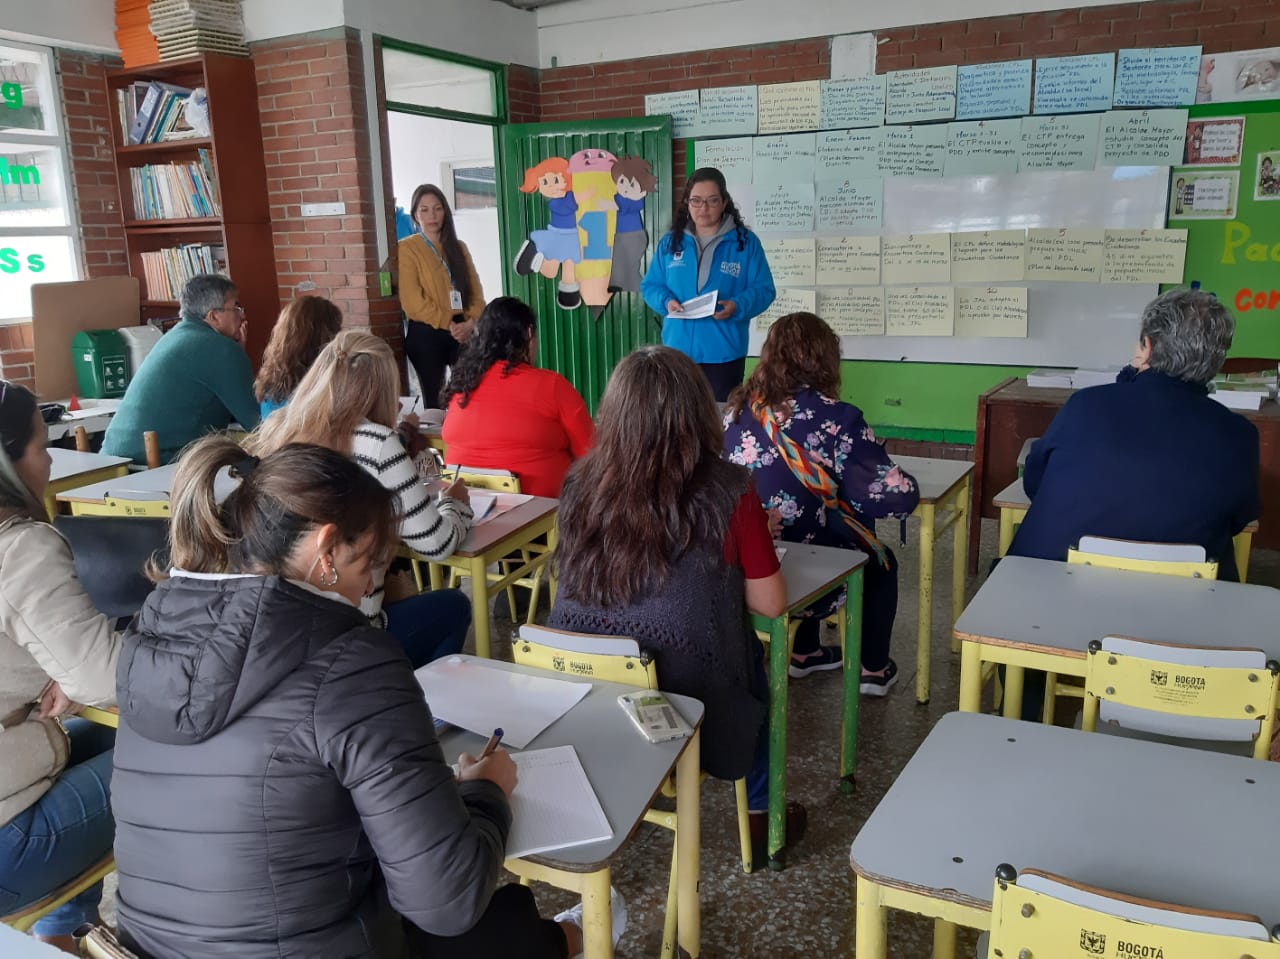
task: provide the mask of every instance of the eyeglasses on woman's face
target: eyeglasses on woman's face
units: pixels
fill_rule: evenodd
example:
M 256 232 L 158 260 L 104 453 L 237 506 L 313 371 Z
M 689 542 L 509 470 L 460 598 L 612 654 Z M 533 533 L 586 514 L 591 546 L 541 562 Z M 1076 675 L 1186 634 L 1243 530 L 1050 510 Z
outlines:
M 688 206 L 692 208 L 700 208 L 705 207 L 711 209 L 717 208 L 723 205 L 724 201 L 722 195 L 704 196 L 690 196 L 688 200 Z

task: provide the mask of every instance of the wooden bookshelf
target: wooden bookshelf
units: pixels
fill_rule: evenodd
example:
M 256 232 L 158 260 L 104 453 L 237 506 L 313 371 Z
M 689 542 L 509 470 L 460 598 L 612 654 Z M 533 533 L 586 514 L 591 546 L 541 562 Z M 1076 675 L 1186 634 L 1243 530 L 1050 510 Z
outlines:
M 256 368 L 280 309 L 254 68 L 250 59 L 204 53 L 198 57 L 149 66 L 109 71 L 105 81 L 113 115 L 112 131 L 130 271 L 143 285 L 142 316 L 147 319 L 177 315 L 176 302 L 148 299 L 142 253 L 193 243 L 224 247 L 229 277 L 236 283 L 249 325 L 248 352 Z M 127 143 L 114 112 L 117 108 L 117 90 L 128 88 L 135 82 L 156 80 L 189 88 L 204 87 L 208 96 L 211 136 L 134 145 Z M 148 164 L 180 163 L 198 160 L 201 149 L 209 153 L 221 203 L 220 217 L 141 219 L 135 210 L 129 170 Z

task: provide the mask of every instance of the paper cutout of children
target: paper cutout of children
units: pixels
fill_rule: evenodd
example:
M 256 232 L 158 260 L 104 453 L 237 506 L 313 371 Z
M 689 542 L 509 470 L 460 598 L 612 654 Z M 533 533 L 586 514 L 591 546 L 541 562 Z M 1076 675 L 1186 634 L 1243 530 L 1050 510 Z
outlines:
M 614 182 L 610 172 L 617 159 L 610 151 L 599 148 L 587 148 L 570 155 L 569 169 L 579 206 L 578 223 L 584 245 L 582 261 L 576 272 L 581 289 L 582 302 L 591 308 L 592 318 L 598 319 L 611 299 L 608 289 L 613 253 L 614 222 L 613 211 Z
M 1255 200 L 1280 200 L 1280 169 L 1277 169 L 1276 159 L 1280 159 L 1280 153 L 1259 154 L 1258 175 L 1255 187 Z
M 648 161 L 640 157 L 621 157 L 613 163 L 610 173 L 615 185 L 616 193 L 613 200 L 617 213 L 613 243 L 612 264 L 608 288 L 609 292 L 639 292 L 641 278 L 641 263 L 649 243 L 643 220 L 644 197 L 658 186 L 658 182 Z
M 532 231 L 518 252 L 514 268 L 517 275 L 528 275 L 536 271 L 550 280 L 560 274 L 556 302 L 562 309 L 575 309 L 582 301 L 576 276 L 576 266 L 583 258 L 577 220 L 578 203 L 573 192 L 569 161 L 561 157 L 551 157 L 526 170 L 520 190 L 526 193 L 538 192 L 546 199 L 551 222 L 546 229 Z

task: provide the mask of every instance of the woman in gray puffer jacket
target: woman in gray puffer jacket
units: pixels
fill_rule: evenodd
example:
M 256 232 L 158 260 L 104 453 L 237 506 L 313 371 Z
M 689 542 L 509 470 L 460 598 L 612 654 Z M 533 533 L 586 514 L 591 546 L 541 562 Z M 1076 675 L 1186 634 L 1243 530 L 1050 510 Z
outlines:
M 121 721 L 115 756 L 113 806 L 117 821 L 118 907 L 122 943 L 147 958 L 319 959 L 464 954 L 562 958 L 569 946 L 561 926 L 539 919 L 529 890 L 514 885 L 494 893 L 510 823 L 509 795 L 515 784 L 515 765 L 504 751 L 477 762 L 464 755 L 458 780 L 443 757 L 421 689 L 395 639 L 363 618 L 358 603 L 396 543 L 394 496 L 349 458 L 316 446 L 292 445 L 258 461 L 228 439 L 213 437 L 191 446 L 180 461 L 172 494 L 171 557 L 175 567 L 152 594 L 125 639 L 117 674 Z M 214 500 L 213 476 L 227 466 L 241 482 L 220 507 Z M 492 941 L 496 928 L 503 947 L 491 953 L 476 943 Z

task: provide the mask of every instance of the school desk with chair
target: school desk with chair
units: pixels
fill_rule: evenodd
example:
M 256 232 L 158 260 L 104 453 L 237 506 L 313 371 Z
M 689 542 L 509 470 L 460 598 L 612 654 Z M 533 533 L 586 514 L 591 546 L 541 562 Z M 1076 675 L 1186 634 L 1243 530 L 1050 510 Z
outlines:
M 993 504 L 999 511 L 998 557 L 1005 556 L 1013 540 L 1016 529 L 1030 507 L 1030 499 L 1023 488 L 1021 476 L 993 496 Z M 1259 520 L 1254 520 L 1233 538 L 1233 550 L 1237 569 L 1241 583 L 1246 582 L 1253 535 L 1259 530 Z
M 1135 636 L 1188 645 L 1261 648 L 1268 659 L 1280 659 L 1280 590 L 1262 586 L 1116 570 L 1008 555 L 1000 562 L 955 623 L 955 635 L 963 642 L 959 708 L 970 713 L 979 711 L 985 663 L 1001 663 L 1006 666 L 1004 716 L 1021 716 L 1023 671 L 1030 668 L 1066 676 L 1085 677 L 1088 643 L 1108 635 Z
M 169 464 L 157 468 L 136 472 L 91 484 L 61 491 L 56 496 L 57 503 L 67 508 L 72 515 L 112 515 L 153 516 L 168 515 L 169 496 L 177 465 Z M 234 489 L 236 482 L 225 469 L 219 472 L 214 481 L 215 495 L 221 501 Z
M 79 452 L 51 447 L 48 451 L 52 461 L 49 482 L 45 492 L 44 501 L 47 513 L 51 518 L 57 511 L 57 493 L 124 476 L 128 471 L 131 460 L 125 457 L 86 452 Z
M 522 881 L 541 880 L 580 893 L 584 904 L 584 959 L 612 959 L 610 864 L 630 840 L 662 786 L 674 772 L 676 780 L 678 944 L 683 953 L 696 959 L 700 952 L 701 923 L 698 887 L 700 871 L 700 727 L 703 715 L 703 704 L 689 697 L 667 694 L 667 698 L 694 731 L 691 737 L 650 744 L 640 733 L 617 702 L 618 696 L 635 690 L 632 685 L 592 680 L 587 694 L 528 742 L 529 751 L 572 745 L 613 832 L 609 838 L 541 853 L 505 863 Z M 549 677 L 547 672 L 536 668 L 458 655 L 426 665 L 416 672 L 429 691 L 430 673 L 462 667 L 500 672 L 509 677 Z M 441 746 L 450 761 L 464 751 L 479 756 L 488 735 L 454 728 L 441 734 Z M 495 713 L 480 724 L 487 730 L 504 724 L 500 706 L 495 705 Z M 587 680 L 559 675 L 553 678 L 567 683 L 588 684 Z M 438 718 L 449 720 L 447 711 Z
M 929 701 L 931 679 L 934 546 L 937 538 L 953 526 L 954 558 L 952 577 L 952 623 L 958 618 L 964 605 L 965 568 L 963 560 L 967 550 L 968 527 L 967 520 L 970 507 L 970 475 L 974 467 L 970 461 L 894 456 L 894 462 L 917 480 L 920 497 L 915 513 L 921 517 L 919 572 L 916 698 L 921 705 Z M 960 649 L 953 639 L 952 652 Z
M 79 401 L 80 409 L 66 413 L 59 421 L 47 424 L 47 434 L 49 442 L 57 442 L 73 435 L 78 428 L 84 428 L 88 434 L 103 433 L 120 405 L 121 399 L 87 399 Z M 70 405 L 70 399 L 55 401 L 65 407 Z
M 869 558 L 861 551 L 787 542 L 781 564 L 787 588 L 785 612 L 773 619 L 753 614 L 755 630 L 769 638 L 769 803 L 767 848 L 770 868 L 784 868 L 786 804 L 787 709 L 792 634 L 789 625 L 793 615 L 836 588 L 845 587 L 847 599 L 837 618 L 843 621 L 841 635 L 843 654 L 843 704 L 839 758 L 839 776 L 842 792 L 852 793 L 856 768 L 856 749 L 861 657 L 863 567 Z
M 934 957 L 954 956 L 955 924 L 978 929 L 990 928 L 994 870 L 1002 863 L 1033 867 L 1135 898 L 1260 917 L 1266 929 L 1280 922 L 1280 902 L 1274 894 L 1275 863 L 1280 860 L 1280 833 L 1274 827 L 1274 797 L 1280 789 L 1280 765 L 1211 752 L 964 713 L 950 713 L 939 721 L 859 832 L 850 849 L 850 865 L 857 878 L 855 932 L 856 959 L 883 959 L 887 954 L 887 911 L 895 908 L 935 919 Z M 1078 926 L 1058 950 L 1034 953 L 1036 957 L 1080 955 Z M 1109 942 L 1106 955 L 1125 955 Z

